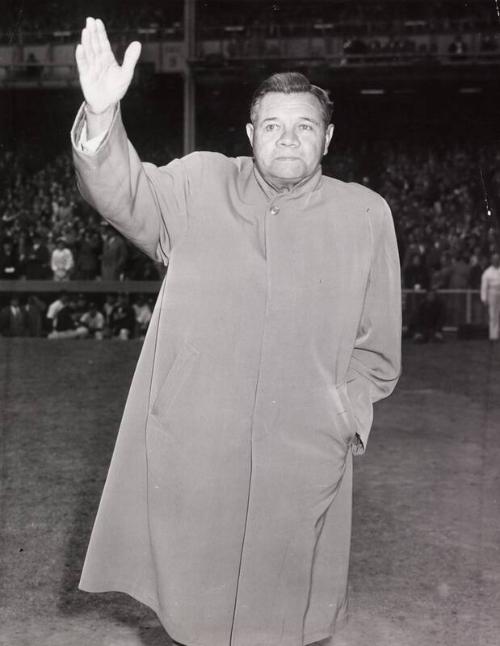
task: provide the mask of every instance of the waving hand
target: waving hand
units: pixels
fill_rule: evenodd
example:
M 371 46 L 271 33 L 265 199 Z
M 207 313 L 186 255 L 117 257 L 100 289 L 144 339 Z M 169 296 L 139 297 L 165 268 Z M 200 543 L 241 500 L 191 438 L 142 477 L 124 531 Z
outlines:
M 90 112 L 97 114 L 102 114 L 117 103 L 125 94 L 132 80 L 134 69 L 140 55 L 141 49 L 140 42 L 134 41 L 127 47 L 121 67 L 117 62 L 110 45 L 103 22 L 99 19 L 88 18 L 86 22 L 86 26 L 82 31 L 81 42 L 76 49 L 76 59 L 81 87 Z

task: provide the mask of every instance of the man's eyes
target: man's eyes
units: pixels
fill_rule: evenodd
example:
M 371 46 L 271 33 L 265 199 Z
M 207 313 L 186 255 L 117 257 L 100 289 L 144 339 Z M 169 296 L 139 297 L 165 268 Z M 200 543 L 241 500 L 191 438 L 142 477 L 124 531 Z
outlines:
M 267 132 L 272 132 L 278 130 L 280 127 L 280 125 L 276 123 L 269 123 L 264 126 L 264 130 Z M 302 131 L 312 131 L 313 129 L 313 125 L 308 123 L 302 123 L 297 126 L 298 129 Z

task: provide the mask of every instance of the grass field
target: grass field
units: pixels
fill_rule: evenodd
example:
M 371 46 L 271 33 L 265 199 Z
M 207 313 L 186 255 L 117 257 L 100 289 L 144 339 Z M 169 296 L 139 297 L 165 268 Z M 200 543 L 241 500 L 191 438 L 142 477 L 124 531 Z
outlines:
M 351 563 L 351 622 L 338 638 L 338 644 L 353 646 L 500 646 L 500 348 L 485 341 L 449 342 L 442 345 L 404 346 L 404 375 L 395 394 L 376 408 L 375 423 L 366 455 L 356 459 L 353 539 Z M 163 646 L 170 643 L 148 609 L 121 594 L 88 595 L 75 588 L 132 373 L 140 348 L 139 343 L 0 339 L 0 537 L 0 646 Z

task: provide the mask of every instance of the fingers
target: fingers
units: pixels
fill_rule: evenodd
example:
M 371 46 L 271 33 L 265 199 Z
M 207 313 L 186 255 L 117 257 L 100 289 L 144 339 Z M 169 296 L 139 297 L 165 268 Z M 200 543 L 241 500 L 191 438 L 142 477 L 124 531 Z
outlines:
M 101 20 L 90 17 L 87 17 L 85 26 L 81 35 L 81 42 L 88 64 L 100 55 L 101 51 L 109 49 L 109 42 L 107 38 L 104 26 Z
M 141 51 L 141 45 L 138 41 L 134 41 L 128 46 L 124 56 L 123 64 L 122 66 L 130 78 L 132 78 L 135 67 L 140 55 Z
M 89 30 L 87 26 L 82 30 L 81 37 L 81 43 L 84 55 L 89 64 L 94 57 L 93 50 L 90 39 L 90 34 Z M 88 24 L 88 18 L 87 21 Z
M 111 49 L 109 41 L 104 24 L 101 19 L 95 19 L 95 30 L 96 38 L 98 45 L 100 51 L 106 53 L 112 50 Z
M 85 74 L 88 70 L 88 66 L 89 64 L 82 44 L 81 43 L 76 46 L 75 56 L 79 73 L 80 75 Z
M 94 18 L 88 17 L 86 23 L 86 28 L 88 32 L 89 38 L 90 47 L 92 48 L 93 56 L 96 57 L 99 55 L 101 49 L 98 35 L 97 30 L 97 22 Z

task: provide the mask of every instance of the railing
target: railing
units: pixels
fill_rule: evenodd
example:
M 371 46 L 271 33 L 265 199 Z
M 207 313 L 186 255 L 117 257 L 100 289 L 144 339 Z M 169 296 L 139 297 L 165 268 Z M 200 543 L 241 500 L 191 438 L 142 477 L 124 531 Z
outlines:
M 271 50 L 266 54 L 230 54 L 226 52 L 222 42 L 222 50 L 213 49 L 204 53 L 200 51 L 194 63 L 202 67 L 210 68 L 220 66 L 245 66 L 265 60 L 299 61 L 312 67 L 317 66 L 332 68 L 401 68 L 425 65 L 428 73 L 431 69 L 458 68 L 479 68 L 493 65 L 500 66 L 500 53 L 470 53 L 465 57 L 412 52 L 369 53 L 361 55 L 344 53 L 332 54 L 313 52 L 304 50 L 290 51 Z M 75 63 L 40 62 L 36 63 L 0 63 L 0 85 L 16 86 L 73 85 L 79 83 Z M 179 61 L 179 54 L 175 53 L 175 62 L 171 63 L 172 57 L 167 53 L 150 62 L 146 60 L 138 68 L 138 76 L 147 69 L 148 73 L 180 73 L 183 63 Z M 160 57 L 164 62 L 157 62 Z
M 95 300 L 99 300 L 109 293 L 148 294 L 157 294 L 161 285 L 161 281 L 63 281 L 59 282 L 48 280 L 33 281 L 27 280 L 2 280 L 0 284 L 0 307 L 7 304 L 11 295 L 15 294 L 22 298 L 30 294 L 40 295 L 45 301 L 49 300 L 56 294 L 63 290 L 75 294 L 95 294 Z M 476 290 L 439 290 L 437 293 L 444 303 L 444 316 L 443 327 L 445 331 L 456 332 L 461 325 L 485 325 L 487 321 L 487 310 L 480 300 L 480 292 Z M 407 329 L 417 308 L 426 295 L 425 290 L 403 290 L 403 327 Z
M 488 319 L 486 307 L 481 303 L 479 290 L 439 290 L 437 293 L 444 303 L 444 331 L 456 331 L 461 325 L 485 325 Z M 408 327 L 418 306 L 425 297 L 426 293 L 424 290 L 403 290 L 403 327 Z

